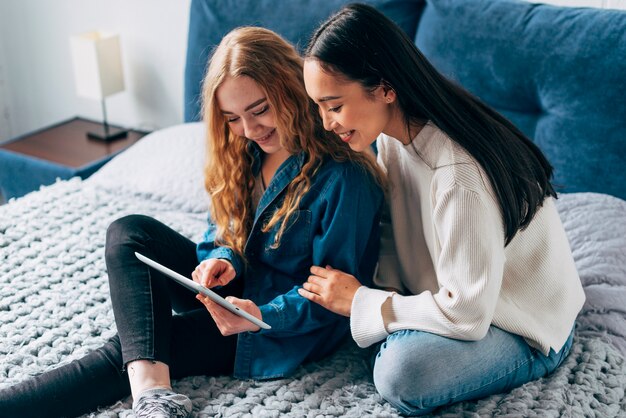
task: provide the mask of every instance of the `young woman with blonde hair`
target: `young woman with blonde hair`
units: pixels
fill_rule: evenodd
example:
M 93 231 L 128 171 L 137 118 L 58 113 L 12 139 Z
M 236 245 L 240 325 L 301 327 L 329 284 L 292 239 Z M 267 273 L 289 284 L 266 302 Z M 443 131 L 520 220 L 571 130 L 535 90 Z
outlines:
M 136 417 L 187 417 L 192 411 L 191 401 L 184 395 L 172 392 L 171 380 L 187 376 L 232 374 L 240 378 L 266 379 L 287 376 L 304 362 L 317 360 L 333 352 L 350 330 L 347 320 L 300 296 L 297 291 L 306 279 L 310 264 L 332 265 L 363 278 L 372 278 L 378 252 L 378 218 L 382 201 L 381 178 L 374 160 L 329 137 L 304 89 L 301 60 L 292 46 L 270 30 L 249 27 L 236 29 L 224 38 L 213 54 L 203 86 L 204 119 L 207 124 L 207 162 L 204 181 L 211 200 L 209 227 L 201 243 L 196 244 L 152 218 L 139 215 L 126 216 L 112 223 L 107 232 L 106 259 L 113 306 L 118 332 L 105 346 L 74 362 L 0 392 L 0 416 L 77 416 L 132 393 Z M 140 252 L 207 287 L 213 287 L 234 304 L 272 326 L 265 331 L 202 296 L 193 294 L 137 260 L 133 253 Z

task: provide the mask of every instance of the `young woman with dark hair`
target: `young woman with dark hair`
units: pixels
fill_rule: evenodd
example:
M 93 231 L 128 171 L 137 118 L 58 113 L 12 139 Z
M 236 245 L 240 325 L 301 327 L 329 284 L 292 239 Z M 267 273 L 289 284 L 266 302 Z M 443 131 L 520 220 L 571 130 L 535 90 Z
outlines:
M 585 298 L 566 236 L 554 204 L 556 194 L 551 183 L 552 168 L 537 146 L 502 116 L 438 72 L 399 27 L 374 8 L 353 3 L 325 21 L 313 36 L 305 55 L 304 76 L 308 95 L 317 103 L 326 129 L 334 132 L 355 151 L 367 151 L 375 140 L 380 164 L 387 173 L 391 230 L 385 229 L 375 289 L 363 286 L 356 278 L 330 266 L 314 266 L 300 294 L 337 313 L 350 316 L 353 339 L 363 348 L 378 343 L 373 370 L 374 383 L 381 395 L 406 415 L 422 415 L 444 405 L 506 391 L 552 372 L 565 358 L 572 344 L 574 322 Z

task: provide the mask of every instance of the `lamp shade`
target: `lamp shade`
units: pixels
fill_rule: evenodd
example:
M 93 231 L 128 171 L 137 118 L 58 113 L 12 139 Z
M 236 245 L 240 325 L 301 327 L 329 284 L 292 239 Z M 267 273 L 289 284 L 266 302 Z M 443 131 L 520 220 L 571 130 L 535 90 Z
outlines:
M 94 31 L 74 36 L 70 38 L 77 94 L 82 97 L 102 100 L 106 97 L 124 90 L 124 81 L 121 57 L 119 35 Z

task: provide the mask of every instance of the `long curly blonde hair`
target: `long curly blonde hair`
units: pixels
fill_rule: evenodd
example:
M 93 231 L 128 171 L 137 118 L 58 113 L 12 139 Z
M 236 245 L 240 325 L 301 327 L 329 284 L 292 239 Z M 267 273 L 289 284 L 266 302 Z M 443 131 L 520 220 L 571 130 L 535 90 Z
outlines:
M 354 160 L 373 176 L 378 183 L 382 184 L 383 176 L 372 155 L 354 152 L 334 135 L 324 130 L 317 109 L 305 91 L 302 69 L 303 61 L 292 45 L 272 31 L 257 27 L 240 27 L 227 34 L 214 51 L 203 84 L 203 114 L 207 127 L 207 155 L 205 169 L 205 187 L 211 199 L 211 217 L 217 228 L 216 244 L 228 247 L 243 256 L 245 244 L 254 220 L 254 210 L 251 197 L 255 184 L 255 177 L 252 171 L 253 158 L 248 148 L 249 140 L 232 132 L 217 103 L 216 92 L 225 79 L 246 76 L 254 80 L 264 93 L 274 118 L 281 145 L 292 155 L 304 152 L 306 156 L 302 170 L 289 184 L 284 200 L 263 228 L 264 233 L 280 223 L 275 242 L 277 247 L 290 218 L 298 208 L 299 203 L 310 187 L 312 177 L 326 156 L 338 161 Z

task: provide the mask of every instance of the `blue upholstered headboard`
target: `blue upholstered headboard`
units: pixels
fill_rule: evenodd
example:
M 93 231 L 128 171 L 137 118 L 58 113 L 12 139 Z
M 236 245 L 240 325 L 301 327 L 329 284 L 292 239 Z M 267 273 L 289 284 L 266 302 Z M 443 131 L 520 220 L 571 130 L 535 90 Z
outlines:
M 514 0 L 432 0 L 424 10 L 417 31 L 416 44 L 438 69 L 470 90 L 510 119 L 544 151 L 555 169 L 554 184 L 563 186 L 562 191 L 571 192 L 593 191 L 610 194 L 626 199 L 626 67 L 626 11 L 601 9 L 557 7 Z
M 542 148 L 555 168 L 554 183 L 566 192 L 592 191 L 606 193 L 626 199 L 626 92 L 626 11 L 555 7 L 515 0 L 371 0 L 366 2 L 374 5 L 398 23 L 416 42 L 418 46 L 440 71 L 464 86 L 509 118 Z M 192 0 L 185 77 L 185 121 L 200 120 L 200 86 L 210 52 L 225 34 L 235 27 L 245 25 L 265 26 L 279 33 L 302 49 L 319 23 L 350 0 Z
M 184 117 L 186 122 L 200 120 L 200 88 L 208 59 L 213 49 L 220 41 L 225 34 L 236 27 L 250 25 L 266 27 L 278 33 L 298 47 L 302 51 L 307 45 L 309 36 L 326 18 L 351 1 L 345 0 L 192 0 L 191 5 L 185 74 Z M 422 0 L 366 0 L 362 3 L 372 4 L 396 22 L 412 37 L 414 36 L 420 11 L 423 5 Z

